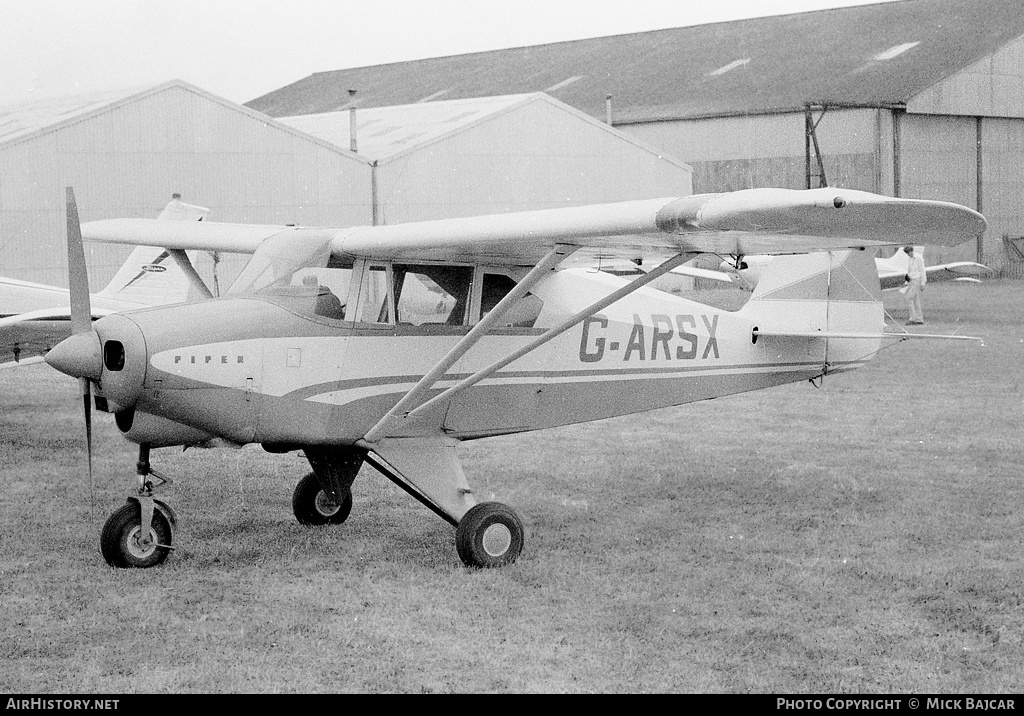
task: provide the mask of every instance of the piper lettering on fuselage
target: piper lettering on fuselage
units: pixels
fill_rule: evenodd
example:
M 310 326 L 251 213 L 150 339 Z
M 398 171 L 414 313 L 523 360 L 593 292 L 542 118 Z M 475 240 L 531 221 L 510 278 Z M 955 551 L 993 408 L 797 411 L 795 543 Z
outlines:
M 719 359 L 720 355 L 717 337 L 718 315 L 699 314 L 700 323 L 696 314 L 679 314 L 672 316 L 665 314 L 652 314 L 642 318 L 640 314 L 633 314 L 633 323 L 625 340 L 612 340 L 612 335 L 619 333 L 615 327 L 609 332 L 609 320 L 604 314 L 596 314 L 583 321 L 579 354 L 580 361 L 587 363 L 597 363 L 608 357 L 613 360 L 628 361 L 665 360 L 696 360 Z M 705 329 L 703 334 L 697 332 L 699 324 Z

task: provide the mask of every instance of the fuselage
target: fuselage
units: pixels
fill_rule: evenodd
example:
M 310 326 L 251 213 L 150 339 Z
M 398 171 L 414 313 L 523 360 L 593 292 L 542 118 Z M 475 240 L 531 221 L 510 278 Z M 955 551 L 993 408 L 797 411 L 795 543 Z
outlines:
M 234 442 L 274 445 L 350 444 L 358 440 L 469 331 L 469 326 L 381 324 L 325 318 L 297 310 L 286 301 L 253 297 L 227 298 L 126 312 L 99 320 L 94 326 L 104 346 L 104 366 L 99 385 L 115 411 L 131 407 Z M 403 424 L 400 434 L 417 435 L 439 430 L 460 440 L 589 421 L 803 380 L 822 372 L 823 352 L 808 340 L 794 344 L 752 340 L 753 321 L 739 313 L 721 310 L 652 289 L 641 289 L 589 318 L 423 416 Z M 566 271 L 552 274 L 534 288 L 544 307 L 532 326 L 494 328 L 455 364 L 426 397 L 433 396 L 514 351 L 624 282 L 608 274 Z

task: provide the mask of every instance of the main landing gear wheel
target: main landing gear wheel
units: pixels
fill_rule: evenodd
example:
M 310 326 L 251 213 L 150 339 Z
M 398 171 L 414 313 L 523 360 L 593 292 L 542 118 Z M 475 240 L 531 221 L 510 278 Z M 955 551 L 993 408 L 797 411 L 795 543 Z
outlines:
M 292 506 L 295 517 L 301 524 L 310 525 L 340 524 L 346 521 L 352 509 L 352 492 L 348 492 L 340 503 L 334 500 L 322 487 L 320 481 L 312 471 L 300 480 L 293 494 Z
M 522 551 L 524 540 L 524 531 L 522 523 L 517 514 L 509 506 L 496 502 L 486 502 L 475 505 L 463 516 L 456 529 L 456 548 L 461 559 L 467 566 L 487 568 L 500 567 L 513 563 Z
M 148 568 L 161 564 L 168 556 L 172 541 L 172 530 L 169 522 L 160 509 L 154 509 L 148 539 L 143 539 L 141 524 L 141 508 L 137 502 L 130 502 L 113 513 L 105 523 L 101 533 L 101 551 L 105 560 L 112 566 L 122 568 Z

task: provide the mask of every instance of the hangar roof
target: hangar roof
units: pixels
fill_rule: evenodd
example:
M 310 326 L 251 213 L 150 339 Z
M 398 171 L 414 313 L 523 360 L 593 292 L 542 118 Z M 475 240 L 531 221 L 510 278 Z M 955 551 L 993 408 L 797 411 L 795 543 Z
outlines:
M 657 153 L 665 160 L 686 165 L 649 147 L 630 135 L 624 134 L 545 94 L 537 93 L 418 103 L 406 105 L 357 109 L 357 154 L 370 160 L 389 159 L 472 127 L 504 113 L 534 102 L 546 102 L 604 130 L 619 135 L 623 140 L 646 150 Z M 276 118 L 279 122 L 340 147 L 350 147 L 350 118 L 347 110 L 333 112 Z
M 181 89 L 227 107 L 263 124 L 273 126 L 285 132 L 302 135 L 305 139 L 326 146 L 332 150 L 348 154 L 342 146 L 327 143 L 319 137 L 302 134 L 300 130 L 271 119 L 265 115 L 243 105 L 236 104 L 181 80 L 172 80 L 158 84 L 72 96 L 63 96 L 36 100 L 0 107 L 0 148 L 50 132 L 129 103 L 142 100 L 168 90 Z M 350 155 L 361 162 L 366 159 Z
M 0 107 L 0 145 L 35 132 L 126 99 L 148 88 L 139 88 L 108 91 L 83 95 L 59 97 L 36 100 Z
M 335 111 L 349 105 L 348 90 L 355 88 L 358 107 L 375 107 L 485 96 L 544 92 L 595 117 L 605 118 L 607 95 L 612 95 L 615 123 L 793 110 L 811 103 L 853 106 L 897 106 L 1024 34 L 1024 17 L 1018 0 L 901 0 L 878 4 L 621 35 L 317 73 L 247 103 L 252 108 L 275 117 Z
M 520 104 L 532 95 L 513 95 L 415 104 L 392 107 L 357 109 L 357 149 L 359 154 L 372 160 L 391 156 L 409 148 L 433 141 L 459 129 L 469 126 L 488 116 Z M 341 147 L 348 147 L 350 143 L 350 126 L 349 111 L 332 112 L 277 118 L 280 122 Z

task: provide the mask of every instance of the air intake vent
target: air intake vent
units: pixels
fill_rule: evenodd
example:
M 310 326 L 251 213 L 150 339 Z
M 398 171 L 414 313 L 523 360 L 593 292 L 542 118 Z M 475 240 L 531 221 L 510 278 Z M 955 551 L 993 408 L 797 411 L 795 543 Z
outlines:
M 110 340 L 104 343 L 103 352 L 103 364 L 106 369 L 113 372 L 121 371 L 124 367 L 125 361 L 125 353 L 123 345 L 120 341 Z

